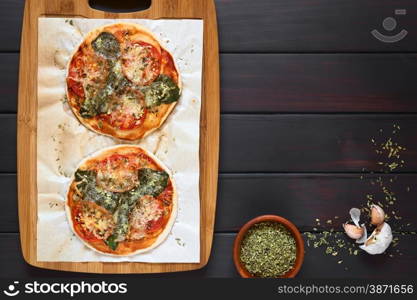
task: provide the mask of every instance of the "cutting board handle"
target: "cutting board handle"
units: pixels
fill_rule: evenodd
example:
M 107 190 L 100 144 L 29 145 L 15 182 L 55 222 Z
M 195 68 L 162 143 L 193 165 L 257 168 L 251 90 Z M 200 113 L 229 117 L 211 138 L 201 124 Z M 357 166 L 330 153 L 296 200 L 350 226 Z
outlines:
M 150 0 L 151 3 L 150 4 L 149 8 L 145 9 L 146 10 L 151 10 L 154 6 L 162 5 L 164 1 L 165 0 Z M 94 11 L 95 9 L 91 7 L 89 3 L 91 1 L 89 0 L 84 0 L 80 1 L 84 7 L 84 8 L 89 10 Z M 143 11 L 145 10 L 140 10 L 137 12 Z M 113 0 L 115 1 L 117 0 Z

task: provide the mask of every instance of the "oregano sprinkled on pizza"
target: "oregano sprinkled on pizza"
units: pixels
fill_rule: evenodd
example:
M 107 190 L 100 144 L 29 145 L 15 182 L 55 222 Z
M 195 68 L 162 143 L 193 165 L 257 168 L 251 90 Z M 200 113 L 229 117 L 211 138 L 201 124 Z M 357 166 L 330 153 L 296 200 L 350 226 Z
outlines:
M 154 156 L 138 146 L 116 146 L 102 150 L 83 161 L 75 172 L 67 193 L 66 208 L 69 221 L 74 232 L 89 247 L 101 253 L 120 256 L 125 256 L 144 252 L 156 247 L 166 238 L 172 227 L 176 214 L 177 203 L 175 186 L 167 168 L 162 165 Z
M 173 109 L 180 97 L 181 91 L 180 75 L 171 54 L 163 48 L 154 36 L 142 26 L 128 23 L 118 23 L 96 29 L 89 33 L 73 55 L 69 63 L 66 81 L 68 102 L 74 113 L 81 123 L 90 129 L 98 133 L 125 140 L 139 140 L 161 126 Z

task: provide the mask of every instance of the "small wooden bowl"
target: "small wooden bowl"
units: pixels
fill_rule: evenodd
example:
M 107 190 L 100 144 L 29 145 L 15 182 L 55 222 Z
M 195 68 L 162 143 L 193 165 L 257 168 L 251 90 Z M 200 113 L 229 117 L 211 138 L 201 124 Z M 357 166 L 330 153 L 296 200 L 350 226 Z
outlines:
M 233 257 L 235 266 L 237 270 L 241 277 L 246 278 L 254 278 L 257 276 L 254 276 L 246 270 L 240 259 L 240 251 L 241 243 L 243 239 L 247 232 L 254 224 L 262 222 L 276 222 L 281 224 L 285 226 L 292 234 L 296 242 L 296 259 L 293 268 L 285 274 L 277 278 L 291 278 L 295 277 L 300 270 L 302 264 L 304 260 L 304 242 L 302 237 L 295 225 L 286 219 L 279 216 L 273 215 L 264 215 L 255 218 L 246 223 L 240 230 L 234 242 L 233 253 Z

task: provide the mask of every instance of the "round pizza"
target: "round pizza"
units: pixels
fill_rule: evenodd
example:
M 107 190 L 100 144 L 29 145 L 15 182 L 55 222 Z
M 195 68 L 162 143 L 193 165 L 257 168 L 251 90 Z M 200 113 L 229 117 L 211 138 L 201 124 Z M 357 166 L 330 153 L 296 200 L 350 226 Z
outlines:
M 98 133 L 124 140 L 136 140 L 140 139 L 161 126 L 173 109 L 180 97 L 181 91 L 180 75 L 172 55 L 162 47 L 153 34 L 139 25 L 127 23 L 119 23 L 98 28 L 87 34 L 84 40 L 76 50 L 69 62 L 66 79 L 67 85 L 66 91 L 69 105 L 80 122 L 90 129 Z
M 168 169 L 152 154 L 137 146 L 127 146 L 123 145 L 104 149 L 83 160 L 77 169 L 69 185 L 66 202 L 66 210 L 69 222 L 75 234 L 90 248 L 104 254 L 119 256 L 125 256 L 141 253 L 157 247 L 168 235 L 174 222 L 177 208 L 177 196 L 173 179 Z

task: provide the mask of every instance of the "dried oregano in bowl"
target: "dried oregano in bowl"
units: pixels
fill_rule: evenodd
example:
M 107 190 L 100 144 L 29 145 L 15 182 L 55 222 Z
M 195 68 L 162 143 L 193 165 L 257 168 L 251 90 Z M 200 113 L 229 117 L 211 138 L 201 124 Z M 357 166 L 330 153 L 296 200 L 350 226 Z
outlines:
M 278 277 L 284 275 L 294 267 L 297 254 L 296 242 L 291 232 L 283 225 L 276 222 L 260 222 L 252 226 L 245 235 L 241 243 L 240 252 L 240 259 L 242 264 L 248 272 L 257 277 L 270 278 Z

